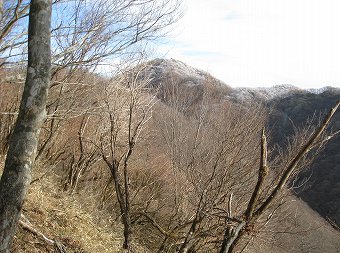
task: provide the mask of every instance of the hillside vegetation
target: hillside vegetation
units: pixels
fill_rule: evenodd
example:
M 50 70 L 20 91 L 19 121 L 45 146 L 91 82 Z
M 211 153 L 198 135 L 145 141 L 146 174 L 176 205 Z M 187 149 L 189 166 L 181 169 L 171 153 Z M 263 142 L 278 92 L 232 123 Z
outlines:
M 121 246 L 123 242 L 122 231 L 123 229 L 119 221 L 113 219 L 109 212 L 102 211 L 98 206 L 98 196 L 89 188 L 83 189 L 81 193 L 71 194 L 63 189 L 61 182 L 62 180 L 58 173 L 52 169 L 53 165 L 39 164 L 35 166 L 32 183 L 30 187 L 24 207 L 22 221 L 38 232 L 38 234 L 22 225 L 19 225 L 17 231 L 13 244 L 11 252 L 15 253 L 30 252 L 42 252 L 40 253 L 50 252 L 57 253 L 61 251 L 54 244 L 49 242 L 49 240 L 55 241 L 62 245 L 60 248 L 65 252 L 76 253 L 87 253 L 122 252 Z M 147 253 L 150 251 L 135 243 L 133 246 L 137 252 Z M 1 164 L 1 173 L 3 164 Z
M 340 135 L 330 141 L 322 152 L 306 171 L 300 177 L 300 181 L 304 178 L 309 178 L 308 182 L 302 187 L 296 190 L 297 194 L 324 217 L 336 222 L 338 224 L 340 224 L 340 183 Z M 295 129 L 303 126 L 307 120 L 313 118 L 318 121 L 321 113 L 323 113 L 335 103 L 340 97 L 340 89 L 330 88 L 320 93 L 302 92 L 294 93 L 284 98 L 278 98 L 270 103 L 275 111 L 270 120 L 273 130 L 273 142 L 281 142 L 293 134 Z M 340 129 L 340 116 L 338 113 L 334 118 L 331 127 L 334 129 Z
M 313 123 L 304 131 L 295 133 L 296 142 L 284 142 L 274 131 L 281 134 L 282 104 L 280 98 L 294 101 L 292 94 L 276 96 L 265 101 L 258 98 L 245 101 L 235 98 L 235 90 L 207 74 L 189 67 L 177 61 L 170 61 L 156 60 L 123 71 L 110 79 L 101 77 L 84 70 L 75 71 L 70 77 L 66 72 L 54 77 L 50 93 L 48 108 L 49 117 L 43 128 L 33 180 L 27 198 L 23 214 L 32 226 L 50 239 L 55 239 L 59 244 L 51 243 L 19 225 L 12 248 L 13 252 L 61 252 L 60 246 L 66 252 L 121 252 L 129 234 L 130 250 L 136 252 L 219 252 L 225 242 L 236 235 L 238 239 L 232 252 L 339 252 L 340 233 L 298 198 L 294 196 L 291 187 L 300 169 L 308 172 L 309 157 L 319 150 L 317 145 L 312 147 L 309 156 L 303 156 L 296 166 L 296 172 L 266 209 L 260 210 L 290 162 L 306 140 L 312 137 L 317 126 Z M 20 80 L 9 80 L 6 76 L 14 76 L 10 73 L 5 73 L 0 84 L 5 93 L 0 94 L 0 103 L 5 112 L 0 115 L 1 149 L 4 157 L 18 106 L 18 93 L 21 89 Z M 328 98 L 327 110 L 336 104 Z M 338 118 L 338 113 L 333 124 L 334 129 L 338 129 Z M 278 113 L 272 118 L 267 118 L 270 112 Z M 259 180 L 262 180 L 259 190 L 255 190 Z M 263 158 L 264 148 L 269 154 Z M 271 128 L 262 131 L 267 124 Z M 234 233 L 239 228 L 239 234 Z

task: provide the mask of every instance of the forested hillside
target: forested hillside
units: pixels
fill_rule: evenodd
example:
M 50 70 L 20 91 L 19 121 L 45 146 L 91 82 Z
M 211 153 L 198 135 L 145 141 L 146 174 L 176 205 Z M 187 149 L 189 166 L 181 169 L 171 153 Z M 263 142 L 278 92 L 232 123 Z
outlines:
M 340 109 L 339 90 L 331 88 L 311 92 L 302 90 L 290 85 L 281 85 L 270 88 L 233 88 L 204 71 L 198 70 L 178 60 L 150 59 L 151 45 L 157 45 L 183 15 L 181 0 L 95 1 L 71 0 L 0 1 L 0 253 L 18 252 L 89 253 L 111 252 L 138 253 L 200 253 L 207 252 L 230 253 L 282 253 L 287 252 L 336 253 L 340 251 L 339 214 L 339 157 Z M 322 217 L 308 206 L 299 196 L 308 202 Z
M 277 145 L 284 147 L 295 134 L 303 128 L 310 127 L 319 123 L 321 119 L 328 111 L 340 98 L 340 88 L 325 87 L 319 90 L 302 90 L 290 85 L 284 85 L 267 88 L 233 88 L 213 78 L 209 74 L 186 65 L 179 61 L 158 59 L 150 62 L 151 66 L 148 70 L 153 78 L 151 82 L 154 88 L 163 92 L 158 96 L 164 102 L 169 104 L 164 93 L 170 87 L 175 83 L 179 99 L 185 99 L 186 106 L 193 107 L 202 101 L 203 90 L 208 87 L 214 94 L 214 99 L 209 103 L 216 103 L 216 99 L 220 101 L 232 101 L 242 107 L 252 106 L 252 103 L 260 104 L 264 104 L 268 111 L 268 128 L 270 132 L 270 142 L 272 146 Z M 323 216 L 339 224 L 340 196 L 339 192 L 340 172 L 340 137 L 339 135 L 329 141 L 322 152 L 318 156 L 300 175 L 297 179 L 298 182 L 306 182 L 294 189 L 295 193 L 306 201 L 309 205 Z M 340 128 L 340 116 L 338 113 L 332 121 L 329 132 Z M 186 95 L 189 89 L 190 96 Z
M 302 186 L 295 190 L 297 194 L 324 217 L 335 221 L 339 226 L 340 222 L 340 136 L 336 137 L 328 142 L 325 148 L 305 172 L 300 175 L 300 181 L 308 177 L 308 181 Z M 340 89 L 332 88 L 325 88 L 322 92 L 316 93 L 302 91 L 294 93 L 284 98 L 278 98 L 270 102 L 269 106 L 274 109 L 269 123 L 273 130 L 273 142 L 278 143 L 282 143 L 286 142 L 288 137 L 292 135 L 297 128 L 303 127 L 308 119 L 314 119 L 314 122 L 318 122 L 321 115 L 325 113 L 340 97 Z M 340 116 L 338 113 L 334 118 L 331 125 L 331 129 L 335 130 L 340 128 Z
M 60 247 L 70 252 L 120 252 L 128 240 L 131 251 L 139 252 L 220 252 L 228 244 L 233 246 L 230 252 L 290 252 L 338 252 L 340 234 L 300 200 L 293 196 L 289 186 L 295 177 L 283 179 L 282 173 L 294 168 L 298 171 L 305 167 L 305 158 L 292 167 L 288 162 L 295 159 L 305 141 L 313 136 L 311 130 L 287 149 L 279 140 L 282 149 L 275 149 L 273 130 L 280 124 L 281 116 L 263 131 L 269 119 L 267 115 L 280 115 L 280 96 L 275 95 L 275 107 L 268 90 L 265 101 L 262 95 L 264 90 L 250 92 L 242 90 L 243 94 L 253 94 L 254 99 L 242 100 L 235 90 L 204 72 L 196 70 L 178 61 L 155 60 L 124 69 L 111 78 L 103 77 L 84 70 L 60 73 L 55 77 L 50 94 L 48 108 L 49 116 L 43 127 L 38 152 L 37 164 L 28 198 L 24 207 L 24 215 L 12 248 L 14 252 L 60 252 Z M 6 90 L 6 95 L 1 93 L 1 106 L 6 112 L 1 115 L 1 150 L 4 158 L 18 107 L 18 97 L 21 89 L 20 80 L 8 78 L 21 71 L 13 69 L 2 74 L 1 90 Z M 283 87 L 284 92 L 279 88 L 282 100 L 289 99 L 292 91 Z M 31 246 L 23 242 L 36 240 Z M 34 234 L 27 225 L 39 232 Z M 329 102 L 328 109 L 336 104 Z M 97 239 L 102 247 L 96 246 Z M 284 180 L 280 187 L 278 180 Z M 279 189 L 276 194 L 273 188 Z

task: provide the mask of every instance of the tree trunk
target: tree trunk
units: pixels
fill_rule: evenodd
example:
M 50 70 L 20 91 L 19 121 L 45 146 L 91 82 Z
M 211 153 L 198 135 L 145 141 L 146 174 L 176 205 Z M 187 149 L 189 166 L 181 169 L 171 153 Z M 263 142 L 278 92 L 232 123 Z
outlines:
M 20 216 L 24 198 L 31 179 L 31 170 L 35 160 L 39 136 L 40 129 L 46 117 L 46 103 L 50 79 L 51 60 L 50 37 L 51 11 L 51 0 L 31 0 L 30 10 L 28 34 L 28 61 L 26 81 L 17 120 L 13 133 L 11 137 L 3 174 L 0 181 L 0 253 L 9 253 L 10 243 L 15 232 L 15 228 Z
M 241 237 L 242 231 L 246 224 L 245 222 L 241 222 L 235 227 L 237 228 L 232 228 L 228 226 L 225 231 L 225 235 L 224 236 L 222 245 L 220 250 L 219 253 L 232 253 L 236 243 L 239 239 Z
M 128 194 L 128 185 L 126 179 L 127 181 L 127 174 L 125 174 L 125 187 L 123 188 L 121 181 L 119 177 L 117 162 L 113 161 L 111 164 L 103 155 L 104 160 L 110 168 L 111 174 L 112 175 L 115 187 L 116 194 L 120 209 L 121 216 L 121 220 L 124 227 L 124 239 L 123 248 L 127 250 L 128 252 L 130 251 L 131 243 L 131 238 L 132 232 L 131 225 L 130 208 Z
M 196 231 L 196 228 L 198 224 L 201 220 L 199 216 L 196 216 L 196 217 L 193 221 L 189 230 L 186 236 L 184 241 L 181 246 L 179 250 L 179 253 L 187 253 L 190 249 L 192 246 L 193 245 L 189 242 L 192 240 L 192 237 Z
M 122 217 L 123 221 L 124 229 L 124 241 L 123 248 L 129 251 L 130 251 L 131 245 L 131 237 L 132 233 L 131 226 L 131 220 L 129 212 L 125 212 Z

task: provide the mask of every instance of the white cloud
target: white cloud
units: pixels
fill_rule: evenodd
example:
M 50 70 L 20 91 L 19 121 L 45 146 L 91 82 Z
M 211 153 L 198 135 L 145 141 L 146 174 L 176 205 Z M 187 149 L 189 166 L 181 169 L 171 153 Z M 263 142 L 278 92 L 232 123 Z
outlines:
M 178 59 L 194 66 L 210 72 L 232 86 L 268 86 L 287 83 L 304 87 L 340 86 L 340 34 L 338 26 L 340 22 L 340 1 L 334 0 L 211 0 L 186 0 L 186 14 L 173 33 L 172 43 L 161 47 L 160 53 L 168 52 L 167 57 Z

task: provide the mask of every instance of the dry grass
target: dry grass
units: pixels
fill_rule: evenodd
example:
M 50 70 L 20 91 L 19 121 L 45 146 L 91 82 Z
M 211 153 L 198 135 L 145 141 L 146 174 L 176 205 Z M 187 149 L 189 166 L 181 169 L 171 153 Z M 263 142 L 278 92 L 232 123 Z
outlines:
M 44 168 L 37 166 L 35 167 L 33 178 L 41 178 L 32 184 L 28 192 L 27 198 L 24 206 L 23 213 L 31 223 L 33 227 L 41 232 L 50 239 L 54 239 L 60 241 L 66 248 L 68 253 L 88 253 L 123 252 L 121 246 L 123 242 L 122 234 L 122 227 L 118 221 L 114 221 L 108 216 L 103 215 L 100 220 L 98 216 L 100 213 L 95 207 L 96 200 L 90 194 L 84 195 L 72 195 L 62 190 L 59 183 L 60 179 L 55 173 L 51 172 L 45 174 Z M 12 245 L 12 253 L 33 252 L 58 252 L 54 247 L 19 226 Z M 133 247 L 137 253 L 147 253 L 147 250 L 136 244 Z M 0 175 L 3 167 L 3 160 L 0 156 Z
M 110 216 L 108 210 L 101 210 L 97 209 L 98 198 L 92 190 L 90 185 L 79 193 L 71 195 L 61 189 L 61 178 L 56 173 L 41 166 L 35 166 L 33 178 L 41 178 L 30 186 L 23 212 L 35 228 L 51 239 L 56 239 L 66 246 L 67 253 L 88 253 L 123 252 L 121 248 L 123 241 L 121 224 L 114 215 Z M 293 196 L 289 208 L 294 214 L 289 215 L 290 219 L 285 219 L 285 227 L 289 225 L 291 229 L 286 233 L 277 233 L 269 237 L 265 234 L 259 236 L 246 252 L 275 252 L 279 253 L 290 252 L 306 252 L 321 253 L 325 252 L 332 253 L 340 252 L 340 234 L 332 228 L 317 214 L 304 203 Z M 42 253 L 46 252 L 57 253 L 57 249 L 19 226 L 12 247 L 12 253 Z M 133 244 L 136 253 L 150 253 L 147 249 L 137 244 Z M 270 228 L 276 231 L 282 231 L 283 227 L 279 223 Z M 4 158 L 0 156 L 0 175 L 3 167 Z M 135 236 L 146 237 L 136 233 Z

